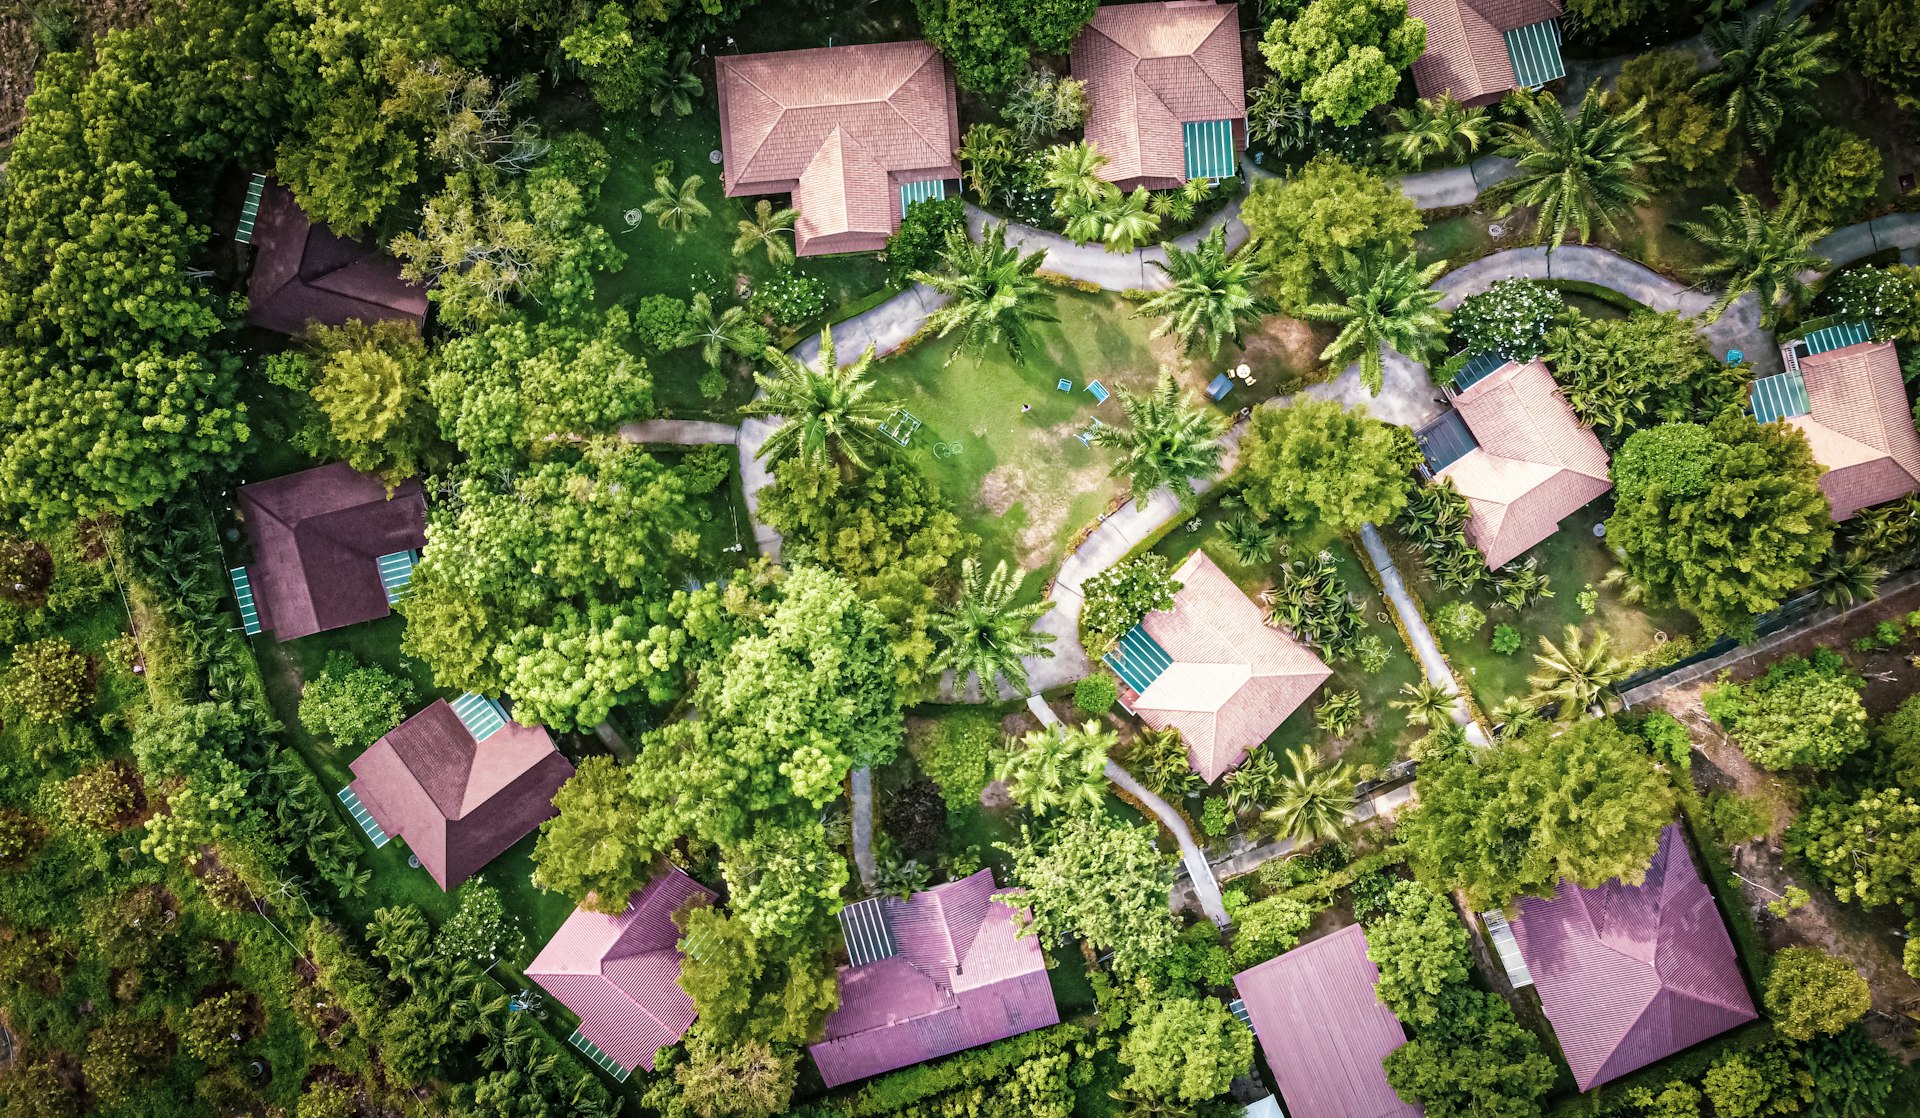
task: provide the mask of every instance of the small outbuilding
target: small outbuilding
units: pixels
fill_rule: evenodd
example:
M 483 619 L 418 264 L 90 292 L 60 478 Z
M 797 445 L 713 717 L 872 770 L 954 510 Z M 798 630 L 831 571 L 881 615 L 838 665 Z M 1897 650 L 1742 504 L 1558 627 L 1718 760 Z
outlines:
M 267 180 L 256 203 L 248 202 L 252 213 L 250 234 L 256 253 L 248 290 L 248 322 L 268 330 L 289 335 L 303 334 L 311 324 L 338 326 L 353 320 L 369 323 L 397 318 L 421 326 L 428 310 L 427 289 L 402 278 L 399 262 L 374 247 L 341 236 L 309 219 L 287 188 Z
M 1847 520 L 1863 509 L 1920 492 L 1920 442 L 1894 342 L 1873 340 L 1865 323 L 1848 323 L 1821 329 L 1781 347 L 1787 371 L 1755 382 L 1750 403 L 1757 422 L 1782 421 L 1797 428 L 1807 440 L 1816 461 L 1828 470 L 1819 480 L 1835 520 Z
M 1109 160 L 1104 176 L 1123 190 L 1174 188 L 1193 178 L 1220 179 L 1238 174 L 1238 155 L 1247 144 L 1247 113 L 1237 5 L 1198 0 L 1102 5 L 1071 47 L 1071 74 L 1086 84 L 1090 110 L 1084 132 L 1087 141 Z

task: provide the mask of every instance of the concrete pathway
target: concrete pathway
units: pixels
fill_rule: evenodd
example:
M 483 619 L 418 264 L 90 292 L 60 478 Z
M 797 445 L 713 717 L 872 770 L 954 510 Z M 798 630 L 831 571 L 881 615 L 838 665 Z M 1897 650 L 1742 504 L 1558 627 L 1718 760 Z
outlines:
M 712 421 L 665 419 L 655 419 L 621 426 L 619 433 L 626 441 L 646 444 L 669 445 L 734 445 L 738 441 L 740 430 L 738 426 Z
M 1891 247 L 1906 252 L 1920 248 L 1920 213 L 1904 212 L 1887 215 L 1840 229 L 1815 243 L 1815 251 L 1837 268 Z
M 1361 536 L 1369 557 L 1378 572 L 1384 591 L 1400 618 L 1427 680 L 1455 696 L 1453 721 L 1464 728 L 1468 742 L 1484 747 L 1490 740 L 1482 728 L 1473 720 L 1471 711 L 1445 658 L 1393 562 L 1375 526 L 1369 523 L 1362 525 Z
M 1494 155 L 1487 155 L 1465 165 L 1405 175 L 1399 179 L 1401 190 L 1421 211 L 1471 206 L 1485 189 L 1513 175 L 1518 167 L 1513 160 Z
M 1007 243 L 1018 245 L 1024 253 L 1043 248 L 1048 253 L 1041 270 L 1117 291 L 1131 289 L 1161 290 L 1172 285 L 1161 265 L 1167 260 L 1165 249 L 1158 244 L 1126 253 L 1109 252 L 1100 243 L 1078 244 L 1062 235 L 1007 221 Z M 1172 239 L 1174 244 L 1190 251 L 1217 226 L 1226 225 L 1226 244 L 1231 251 L 1246 243 L 1249 234 L 1239 215 L 1241 198 L 1236 198 L 1195 229 Z M 988 224 L 998 224 L 1001 220 L 970 204 L 966 206 L 967 225 L 977 239 Z
M 876 866 L 872 851 L 873 819 L 873 797 L 871 768 L 862 767 L 852 771 L 850 775 L 851 825 L 854 861 L 863 887 L 871 893 L 876 881 Z

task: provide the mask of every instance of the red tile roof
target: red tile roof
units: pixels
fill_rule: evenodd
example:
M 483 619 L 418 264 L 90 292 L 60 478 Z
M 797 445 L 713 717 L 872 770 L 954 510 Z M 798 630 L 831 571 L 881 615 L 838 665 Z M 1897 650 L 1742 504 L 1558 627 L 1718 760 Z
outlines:
M 800 215 L 796 229 L 796 250 L 800 255 L 879 250 L 900 221 L 899 187 L 912 182 L 960 177 L 954 152 L 960 143 L 956 97 L 947 65 L 931 45 L 916 41 L 718 57 L 716 61 L 725 193 L 729 196 L 791 193 Z
M 1203 553 L 1195 550 L 1173 575 L 1183 585 L 1169 611 L 1148 614 L 1140 624 L 1174 662 L 1139 695 L 1122 683 L 1122 700 L 1142 721 L 1157 729 L 1177 728 L 1186 742 L 1193 768 L 1209 783 L 1242 762 L 1250 748 L 1261 743 L 1331 675 L 1331 670 L 1313 652 L 1284 633 L 1265 624 L 1261 608 Z
M 1810 415 L 1786 419 L 1807 437 L 1816 460 L 1828 470 L 1819 481 L 1836 520 L 1849 519 L 1861 509 L 1920 491 L 1920 443 L 1893 342 L 1868 342 L 1802 357 L 1798 361 L 1811 409 Z
M 907 901 L 882 898 L 884 917 L 898 950 L 894 956 L 839 971 L 840 1006 L 827 1020 L 823 1040 L 809 1049 L 827 1087 L 832 1087 L 1058 1023 L 1059 1017 L 1046 971 L 1046 960 L 1037 938 L 1017 933 L 1016 908 L 995 897 L 991 870 L 984 869 L 968 877 L 913 894 Z
M 1408 12 L 1427 26 L 1426 52 L 1411 67 L 1417 90 L 1423 98 L 1449 94 L 1463 103 L 1481 104 L 1496 100 L 1515 87 L 1517 81 L 1503 33 L 1562 16 L 1564 10 L 1559 0 L 1408 0 Z
M 429 309 L 426 288 L 401 279 L 399 263 L 378 250 L 338 235 L 309 220 L 287 189 L 270 181 L 264 192 L 253 236 L 255 259 L 248 291 L 248 321 L 265 329 L 294 336 L 304 332 L 311 321 L 334 327 L 351 320 L 372 322 L 389 319 L 408 319 L 418 327 Z
M 512 722 L 479 743 L 445 700 L 439 700 L 392 730 L 352 762 L 352 790 L 387 835 L 401 837 L 442 890 L 459 885 L 555 814 L 552 797 L 573 774 L 573 766 L 557 752 L 545 729 Z
M 1200 0 L 1101 6 L 1072 44 L 1071 74 L 1086 83 L 1090 107 L 1085 138 L 1110 160 L 1104 174 L 1124 190 L 1143 185 L 1157 189 L 1181 185 L 1187 175 L 1182 123 L 1232 119 L 1237 146 L 1246 145 L 1246 104 L 1237 5 Z
M 392 611 L 377 568 L 379 556 L 424 548 L 426 512 L 421 486 L 411 479 L 398 485 L 390 498 L 382 480 L 335 463 L 283 477 L 244 485 L 238 491 L 238 506 L 253 545 L 255 561 L 247 568 L 262 626 L 284 641 L 387 616 Z
M 1611 489 L 1608 455 L 1590 429 L 1583 427 L 1558 393 L 1555 382 L 1544 364 L 1537 360 L 1524 364 L 1510 363 L 1460 393 L 1453 402 L 1479 445 L 1435 475 L 1450 480 L 1473 508 L 1466 531 L 1491 568 L 1503 566 L 1553 534 L 1562 520 Z
M 1304 944 L 1235 976 L 1234 982 L 1292 1118 L 1412 1118 L 1423 1113 L 1420 1107 L 1402 1101 L 1386 1080 L 1381 1061 L 1407 1041 L 1402 1026 L 1374 995 L 1379 971 L 1367 957 L 1364 930 L 1357 924 Z
M 1728 935 L 1710 891 L 1697 872 L 1687 845 L 1677 826 L 1668 826 L 1641 886 L 1614 881 L 1593 890 L 1564 883 L 1554 899 L 1522 898 L 1511 928 L 1580 1090 L 1584 1091 L 1683 1050 L 1756 1017 Z
M 716 895 L 675 867 L 670 867 L 629 898 L 627 911 L 613 916 L 576 908 L 528 968 L 525 974 L 580 1017 L 580 1034 L 624 1067 L 653 1070 L 656 1051 L 681 1039 L 696 1017 L 690 999 L 677 984 L 681 969 L 680 932 L 671 917 L 689 905 L 711 903 Z

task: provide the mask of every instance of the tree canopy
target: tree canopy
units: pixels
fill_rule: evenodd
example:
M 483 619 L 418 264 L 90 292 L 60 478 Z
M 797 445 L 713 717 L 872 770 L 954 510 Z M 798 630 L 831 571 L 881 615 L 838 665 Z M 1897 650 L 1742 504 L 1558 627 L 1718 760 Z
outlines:
M 1256 408 L 1240 447 L 1244 495 L 1250 507 L 1263 516 L 1282 515 L 1297 522 L 1314 520 L 1341 530 L 1354 530 L 1364 523 L 1390 523 L 1406 504 L 1419 454 L 1405 429 L 1371 418 L 1363 406 L 1350 411 L 1337 401 L 1301 400 L 1286 408 Z
M 1341 126 L 1356 125 L 1369 110 L 1392 99 L 1403 72 L 1426 50 L 1426 24 L 1409 16 L 1406 0 L 1320 0 L 1293 7 L 1292 14 L 1271 20 L 1262 38 L 1260 51 L 1275 74 L 1299 86 L 1301 99 L 1312 106 L 1315 115 Z
M 1319 156 L 1286 178 L 1263 178 L 1254 182 L 1240 214 L 1270 269 L 1270 282 L 1281 306 L 1295 312 L 1312 301 L 1316 285 L 1350 254 L 1376 250 L 1399 254 L 1412 249 L 1413 235 L 1424 226 L 1416 207 L 1395 182 L 1332 156 Z

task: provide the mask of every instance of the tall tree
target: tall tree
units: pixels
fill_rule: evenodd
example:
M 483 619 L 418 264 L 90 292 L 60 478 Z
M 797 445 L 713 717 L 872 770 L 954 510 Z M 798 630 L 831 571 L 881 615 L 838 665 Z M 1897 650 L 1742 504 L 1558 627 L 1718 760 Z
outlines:
M 1225 245 L 1225 225 L 1216 226 L 1191 252 L 1171 243 L 1163 245 L 1168 261 L 1156 264 L 1171 278 L 1172 286 L 1142 303 L 1136 317 L 1163 316 L 1152 337 L 1175 336 L 1189 355 L 1205 350 L 1209 357 L 1217 357 L 1223 340 L 1240 346 L 1242 325 L 1276 312 L 1277 306 L 1259 292 L 1269 266 L 1252 250 L 1231 257 Z
M 958 601 L 934 619 L 932 627 L 944 644 L 934 666 L 954 670 L 956 687 L 963 686 L 969 674 L 978 678 L 983 698 L 992 698 L 994 681 L 1002 675 L 1017 693 L 1028 690 L 1023 657 L 1052 658 L 1053 652 L 1046 647 L 1055 640 L 1054 634 L 1035 631 L 1034 622 L 1053 607 L 1047 600 L 1018 606 L 1014 600 L 1019 582 L 1004 559 L 990 572 L 985 571 L 974 557 L 962 562 L 962 586 Z
M 1567 625 L 1561 644 L 1556 645 L 1543 635 L 1539 638 L 1540 652 L 1535 656 L 1536 673 L 1527 679 L 1534 701 L 1557 703 L 1563 719 L 1576 719 L 1584 716 L 1589 707 L 1606 699 L 1614 685 L 1627 675 L 1627 665 L 1612 653 L 1612 636 L 1601 628 L 1589 642 L 1577 625 Z
M 1124 1085 L 1128 1092 L 1153 1100 L 1203 1103 L 1225 1093 L 1233 1081 L 1251 1070 L 1254 1035 L 1216 998 L 1190 997 L 1142 1003 L 1133 1013 L 1132 1026 L 1121 1043 L 1120 1059 L 1133 1068 Z
M 1694 91 L 1720 103 L 1728 126 L 1744 131 L 1756 149 L 1769 149 L 1785 123 L 1812 113 L 1811 95 L 1821 77 L 1837 68 L 1826 52 L 1836 36 L 1831 32 L 1816 32 L 1806 16 L 1792 17 L 1777 7 L 1734 22 L 1717 23 L 1706 30 L 1706 42 L 1719 59 L 1719 65 L 1700 76 Z
M 1658 151 L 1662 159 L 1646 170 L 1651 183 L 1672 187 L 1701 185 L 1730 178 L 1737 165 L 1738 149 L 1731 141 L 1731 131 L 1718 107 L 1701 99 L 1692 92 L 1703 72 L 1694 55 L 1675 49 L 1660 49 L 1638 55 L 1626 61 L 1615 87 L 1615 94 L 1626 107 L 1640 103 L 1646 138 Z
M 1303 843 L 1337 838 L 1350 823 L 1349 815 L 1355 803 L 1353 775 L 1344 762 L 1327 763 L 1312 745 L 1287 750 L 1291 773 L 1281 778 L 1270 796 L 1270 806 L 1262 815 L 1263 820 L 1276 828 L 1276 837 Z
M 1240 473 L 1244 480 L 1243 493 L 1251 509 L 1263 515 L 1284 515 L 1298 522 L 1317 520 L 1341 531 L 1354 530 L 1366 522 L 1391 522 L 1407 502 L 1419 453 L 1405 429 L 1371 418 L 1363 405 L 1348 412 L 1338 401 L 1300 400 L 1286 408 L 1256 407 L 1241 445 Z
M 341 458 L 359 471 L 380 474 L 391 486 L 427 471 L 437 457 L 434 418 L 427 391 L 431 365 L 426 347 L 411 323 L 395 320 L 368 325 L 353 319 L 339 327 L 315 326 L 306 337 L 307 348 L 269 360 L 270 378 L 288 387 L 304 387 L 321 415 L 306 444 L 324 458 Z
M 1827 267 L 1828 261 L 1814 253 L 1814 244 L 1828 231 L 1813 221 L 1804 207 L 1792 202 L 1769 213 L 1752 195 L 1737 193 L 1734 206 L 1712 205 L 1705 209 L 1705 222 L 1682 222 L 1679 228 L 1712 254 L 1699 270 L 1706 278 L 1725 282 L 1725 290 L 1709 310 L 1709 319 L 1718 319 L 1734 301 L 1751 291 L 1761 302 L 1763 326 L 1776 326 L 1781 312 L 1803 301 L 1808 289 L 1802 274 Z
M 1454 161 L 1463 161 L 1478 150 L 1491 134 L 1491 123 L 1483 107 L 1467 108 L 1446 92 L 1435 98 L 1421 98 L 1413 106 L 1394 109 L 1392 115 L 1399 130 L 1388 138 L 1388 142 L 1405 166 L 1417 170 L 1429 157 L 1440 155 Z
M 770 264 L 776 267 L 784 267 L 794 260 L 794 227 L 799 215 L 798 210 L 791 207 L 775 210 L 769 200 L 761 199 L 756 203 L 752 219 L 741 219 L 736 223 L 738 231 L 732 249 L 734 256 L 744 256 L 757 247 L 763 248 Z
M 1137 395 L 1122 387 L 1116 393 L 1131 425 L 1127 429 L 1103 424 L 1093 432 L 1093 443 L 1122 452 L 1111 473 L 1129 477 L 1135 506 L 1143 508 L 1154 492 L 1165 485 L 1184 505 L 1194 498 L 1193 481 L 1212 477 L 1219 472 L 1222 449 L 1218 441 L 1228 425 L 1221 416 L 1182 393 L 1172 372 L 1163 370 L 1153 391 Z
M 1061 724 L 1026 734 L 1008 746 L 997 767 L 995 778 L 1005 783 L 1012 798 L 1038 816 L 1053 810 L 1099 810 L 1106 785 L 1105 767 L 1117 740 L 1115 733 L 1102 723 L 1091 720 L 1081 725 Z
M 1311 301 L 1316 283 L 1349 255 L 1376 251 L 1404 254 L 1413 248 L 1413 236 L 1423 225 L 1419 211 L 1394 180 L 1323 154 L 1284 179 L 1264 178 L 1254 182 L 1240 212 L 1261 258 L 1270 265 L 1269 281 L 1280 303 L 1293 313 Z
M 1426 26 L 1421 20 L 1409 17 L 1407 0 L 1321 0 L 1315 3 L 1276 9 L 1283 14 L 1270 21 L 1259 46 L 1272 72 L 1300 87 L 1302 100 L 1313 105 L 1315 115 L 1344 127 L 1358 124 L 1369 110 L 1392 99 L 1402 74 L 1426 49 Z
M 1041 163 L 1040 183 L 1054 192 L 1056 213 L 1069 203 L 1075 201 L 1105 203 L 1118 193 L 1101 173 L 1111 160 L 1088 141 L 1082 140 L 1056 145 L 1045 150 Z
M 1026 932 L 1048 939 L 1064 934 L 1079 936 L 1099 951 L 1111 951 L 1114 971 L 1126 983 L 1153 973 L 1154 966 L 1174 945 L 1177 930 L 1166 899 L 1171 882 L 1171 859 L 1157 849 L 1152 827 L 1128 825 L 1103 812 L 1075 813 L 1037 838 L 1023 829 L 1021 843 L 1001 847 L 1012 855 L 1011 883 L 1026 890 L 1021 897 L 1032 915 Z
M 695 174 L 676 184 L 666 175 L 657 176 L 654 184 L 655 196 L 644 203 L 641 209 L 649 216 L 653 216 L 660 228 L 684 236 L 700 221 L 710 216 L 711 210 L 699 197 L 699 190 L 703 183 L 702 176 Z
M 627 771 L 610 756 L 585 757 L 552 800 L 557 815 L 541 824 L 532 856 L 532 882 L 541 889 L 560 893 L 585 909 L 614 914 L 626 912 L 631 894 L 644 887 L 653 873 L 655 851 L 647 848 L 633 825 L 639 805 L 633 800 Z
M 1527 95 L 1519 101 L 1526 125 L 1511 123 L 1504 126 L 1500 154 L 1518 162 L 1515 174 L 1495 186 L 1490 193 L 1503 200 L 1502 214 L 1517 204 L 1537 207 L 1535 243 L 1550 240 L 1553 248 L 1561 246 L 1569 230 L 1577 231 L 1581 244 L 1589 243 L 1595 223 L 1612 232 L 1616 218 L 1650 196 L 1641 179 L 1641 168 L 1661 158 L 1644 134 L 1643 103 L 1637 101 L 1616 114 L 1608 111 L 1605 97 L 1590 90 L 1572 115 L 1549 95 Z
M 1363 257 L 1346 259 L 1329 274 L 1333 283 L 1348 299 L 1343 304 L 1313 303 L 1302 311 L 1311 320 L 1341 323 L 1341 331 L 1319 356 L 1337 369 L 1357 361 L 1361 378 L 1371 394 L 1379 395 L 1384 385 L 1383 345 L 1417 361 L 1423 361 L 1443 343 L 1446 316 L 1436 308 L 1442 296 L 1429 285 L 1446 270 L 1447 261 L 1437 261 L 1422 269 L 1411 254 L 1394 259 L 1376 251 Z
M 769 346 L 765 352 L 767 363 L 777 371 L 775 376 L 754 375 L 763 394 L 741 409 L 743 415 L 779 417 L 785 421 L 762 445 L 756 456 L 771 463 L 795 455 L 816 466 L 829 462 L 842 462 L 858 470 L 868 467 L 868 455 L 881 444 L 880 428 L 898 408 L 891 402 L 870 396 L 875 386 L 867 374 L 877 351 L 870 344 L 852 364 L 839 365 L 830 326 L 822 329 L 817 368 L 793 355 Z
M 941 258 L 941 272 L 917 272 L 913 277 L 949 297 L 949 302 L 930 315 L 927 322 L 942 338 L 957 330 L 961 341 L 948 363 L 964 349 L 978 349 L 990 344 L 1004 345 L 1016 362 L 1023 362 L 1033 323 L 1056 321 L 1049 309 L 1054 294 L 1036 274 L 1045 259 L 1045 249 L 1021 257 L 1017 247 L 1005 244 L 1006 224 L 988 226 L 980 243 L 972 241 L 963 227 L 950 231 Z

